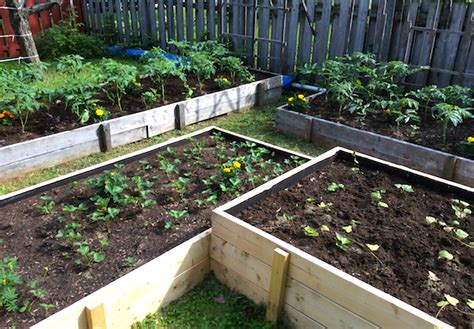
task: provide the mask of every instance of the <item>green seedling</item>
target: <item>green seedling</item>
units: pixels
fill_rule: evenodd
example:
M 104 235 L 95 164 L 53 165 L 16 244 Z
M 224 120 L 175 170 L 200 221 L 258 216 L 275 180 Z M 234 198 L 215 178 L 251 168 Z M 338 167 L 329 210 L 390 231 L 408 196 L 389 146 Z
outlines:
M 315 237 L 319 236 L 319 234 L 316 229 L 315 229 L 308 225 L 304 225 L 302 226 L 305 236 L 311 237 Z
M 335 183 L 330 183 L 327 188 L 328 191 L 331 192 L 336 192 L 338 190 L 343 190 L 345 186 L 343 185 L 345 184 Z
M 346 252 L 352 243 L 352 241 L 343 234 L 336 232 L 336 245 L 340 248 Z
M 169 213 L 169 215 L 177 219 L 184 218 L 182 217 L 187 217 L 189 214 L 187 209 L 183 209 L 185 210 L 171 210 Z
M 403 192 L 410 193 L 414 193 L 413 187 L 411 185 L 403 184 L 394 184 L 395 187 L 403 191 Z

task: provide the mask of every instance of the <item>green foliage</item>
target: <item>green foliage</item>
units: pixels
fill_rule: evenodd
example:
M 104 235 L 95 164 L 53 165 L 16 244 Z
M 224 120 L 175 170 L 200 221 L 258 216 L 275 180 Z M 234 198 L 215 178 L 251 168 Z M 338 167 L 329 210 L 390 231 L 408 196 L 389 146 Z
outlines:
M 449 124 L 450 123 L 455 127 L 462 123 L 463 121 L 473 117 L 473 115 L 468 108 L 462 108 L 456 105 L 451 104 L 447 103 L 438 103 L 432 109 L 433 113 L 433 117 L 441 122 L 443 131 L 443 143 L 446 144 L 447 138 L 447 132 Z
M 193 52 L 188 53 L 188 58 L 189 62 L 186 66 L 186 70 L 188 71 L 196 77 L 198 81 L 198 87 L 200 92 L 202 92 L 203 80 L 209 79 L 216 73 L 216 69 L 214 59 L 210 58 L 208 54 L 199 52 Z
M 143 321 L 132 324 L 132 329 L 184 328 L 237 328 L 248 329 L 255 328 L 268 329 L 272 328 L 272 324 L 265 321 L 265 310 L 263 306 L 256 305 L 248 298 L 232 291 L 220 283 L 212 276 L 210 276 L 181 298 L 155 314 L 150 314 Z M 284 328 L 282 325 L 278 325 L 274 328 Z
M 136 82 L 137 68 L 134 66 L 120 63 L 112 59 L 103 59 L 99 64 L 99 68 L 98 80 L 106 84 L 106 88 L 103 89 L 110 100 L 119 106 L 120 110 L 122 110 L 121 100 L 128 88 L 134 85 L 138 87 L 140 83 Z
M 0 309 L 4 309 L 8 312 L 17 312 L 19 309 L 19 301 L 18 303 L 19 294 L 17 288 L 22 282 L 16 271 L 17 263 L 17 259 L 15 258 L 4 257 L 2 261 L 0 261 L 0 276 L 1 280 L 0 291 Z
M 150 58 L 147 63 L 144 67 L 144 73 L 149 74 L 152 80 L 157 83 L 160 91 L 161 96 L 163 103 L 165 100 L 165 85 L 166 79 L 172 77 L 176 77 L 180 79 L 183 83 L 185 87 L 188 91 L 188 95 L 191 96 L 192 92 L 189 87 L 187 83 L 187 79 L 182 68 L 182 66 L 178 66 L 177 63 L 160 54 L 160 56 L 155 58 Z
M 231 77 L 233 83 L 235 83 L 237 78 L 239 78 L 241 82 L 250 82 L 254 81 L 254 77 L 244 65 L 244 64 L 240 58 L 232 56 L 222 58 L 220 62 L 221 69 L 230 73 Z
M 85 59 L 82 56 L 78 55 L 66 55 L 64 56 L 63 56 L 58 59 L 58 63 L 56 66 L 57 71 L 58 71 L 65 74 L 70 74 L 72 75 L 77 74 L 86 67 L 90 67 L 90 63 L 84 64 L 83 60 Z
M 214 79 L 214 84 L 220 89 L 225 89 L 230 87 L 231 85 L 232 87 L 232 82 L 230 81 L 225 77 L 218 77 Z
M 36 46 L 40 56 L 43 60 L 50 59 L 56 59 L 62 56 L 74 54 L 82 56 L 84 58 L 93 58 L 100 57 L 105 54 L 105 44 L 101 39 L 95 36 L 79 32 L 79 25 L 74 23 L 74 18 L 69 19 L 42 31 L 35 39 Z

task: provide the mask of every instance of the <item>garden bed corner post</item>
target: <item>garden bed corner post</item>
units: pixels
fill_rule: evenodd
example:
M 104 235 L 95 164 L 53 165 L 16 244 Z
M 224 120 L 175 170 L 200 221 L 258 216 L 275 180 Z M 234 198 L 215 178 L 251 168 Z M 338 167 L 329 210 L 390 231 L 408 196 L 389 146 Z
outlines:
M 265 95 L 267 91 L 267 87 L 265 83 L 262 82 L 258 84 L 256 90 L 256 97 L 255 106 L 257 107 L 261 107 L 265 105 L 266 105 L 265 96 Z
M 273 252 L 272 263 L 272 268 L 266 313 L 266 320 L 276 324 L 277 320 L 282 308 L 284 299 L 287 277 L 288 268 L 289 262 L 289 253 L 279 248 L 275 248 Z
M 104 304 L 102 303 L 93 307 L 86 307 L 85 310 L 86 315 L 87 319 L 87 329 L 106 329 L 106 324 L 104 308 Z
M 186 126 L 185 117 L 185 108 L 184 104 L 180 103 L 181 104 L 177 104 L 175 108 L 175 129 L 180 130 L 184 130 Z

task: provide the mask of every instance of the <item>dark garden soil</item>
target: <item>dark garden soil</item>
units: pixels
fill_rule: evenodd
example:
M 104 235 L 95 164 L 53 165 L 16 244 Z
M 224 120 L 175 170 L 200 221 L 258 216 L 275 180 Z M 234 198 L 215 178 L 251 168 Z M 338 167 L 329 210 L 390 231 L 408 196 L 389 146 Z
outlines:
M 373 168 L 364 168 L 358 173 L 352 172 L 350 163 L 337 161 L 300 181 L 295 185 L 266 198 L 240 213 L 238 217 L 312 255 L 434 316 L 439 310 L 435 303 L 444 299 L 444 293 L 459 299 L 458 308 L 463 312 L 470 312 L 471 316 L 462 313 L 449 305 L 441 311 L 438 318 L 459 328 L 470 328 L 474 319 L 474 311 L 465 303 L 474 296 L 474 249 L 458 241 L 452 232 L 448 233 L 437 224 L 428 225 L 424 217 L 431 216 L 450 225 L 456 218 L 451 199 L 460 198 L 445 191 L 437 191 L 431 186 L 421 185 L 404 177 L 391 175 Z M 470 235 L 463 240 L 466 244 L 474 238 L 474 214 L 459 220 L 461 229 Z M 348 250 L 344 251 L 336 245 L 335 231 L 341 233 L 353 241 Z M 388 208 L 382 208 L 371 198 L 371 193 L 385 188 L 386 193 L 382 193 L 382 201 L 388 204 Z M 303 224 L 318 230 L 320 236 L 312 237 L 304 235 Z M 455 256 L 453 260 L 438 259 L 438 252 L 445 249 Z M 410 184 L 415 192 L 409 193 L 396 188 L 393 184 Z M 344 184 L 344 189 L 333 192 L 327 191 L 330 183 Z M 331 211 L 325 211 L 318 206 L 321 202 L 332 203 Z M 351 224 L 351 220 L 357 220 L 356 225 L 352 225 L 353 232 L 349 233 L 341 228 Z M 379 245 L 379 250 L 372 252 L 366 247 L 366 243 Z M 474 196 L 463 200 L 471 204 L 470 209 L 474 209 Z M 429 280 L 429 271 L 433 272 L 439 280 Z M 328 225 L 329 231 L 320 231 L 321 225 Z
M 193 140 L 120 168 L 94 177 L 105 177 L 108 181 L 118 179 L 124 175 L 130 178 L 137 176 L 152 183 L 147 198 L 157 202 L 143 208 L 138 204 L 112 205 L 120 210 L 118 216 L 108 221 L 93 221 L 90 215 L 99 208 L 89 199 L 98 193 L 84 180 L 56 188 L 46 193 L 55 203 L 48 215 L 38 207 L 47 203 L 39 195 L 2 207 L 0 213 L 0 256 L 18 258 L 18 273 L 24 283 L 37 279 L 39 286 L 47 292 L 42 300 L 33 299 L 24 285 L 19 288 L 21 301 L 28 299 L 33 302 L 31 310 L 23 314 L 8 313 L 0 307 L 0 328 L 6 328 L 14 324 L 19 328 L 26 328 L 44 318 L 46 313 L 39 307 L 39 303 L 54 304 L 54 309 L 50 313 L 56 312 L 122 276 L 210 227 L 211 209 L 233 198 L 236 194 L 221 192 L 219 182 L 225 182 L 222 163 L 239 161 L 242 167 L 235 170 L 242 183 L 237 189 L 238 195 L 269 179 L 304 162 L 304 160 L 266 152 L 252 143 L 236 142 L 215 135 Z M 98 263 L 82 258 L 76 251 L 78 242 L 87 242 L 91 249 L 105 255 L 105 260 Z M 83 225 L 77 230 L 82 236 L 74 241 L 68 242 L 66 238 L 56 237 L 58 231 L 73 222 Z M 218 197 L 216 206 L 210 203 L 199 205 L 197 200 L 210 196 L 202 192 L 208 189 L 215 190 Z M 170 184 L 176 183 L 179 177 L 191 178 L 181 193 Z M 166 174 L 160 160 L 175 164 L 179 171 Z M 70 205 L 77 206 L 83 202 L 89 209 L 67 213 L 63 207 Z M 178 219 L 171 216 L 170 211 L 188 209 L 188 214 Z M 202 180 L 217 175 L 216 181 L 205 186 Z M 123 201 L 126 193 L 137 196 L 139 192 L 126 190 L 119 195 Z M 127 181 L 129 187 L 135 189 L 138 185 L 131 179 Z M 82 259 L 82 264 L 76 264 L 75 259 Z M 100 239 L 107 242 L 106 246 L 100 243 Z
M 0 125 L 0 147 L 17 143 L 77 128 L 86 125 L 95 123 L 92 120 L 88 123 L 83 125 L 79 122 L 75 114 L 69 109 L 65 109 L 63 102 L 59 101 L 47 108 L 43 108 L 29 117 L 27 124 L 25 133 L 21 134 L 21 126 L 19 120 L 15 120 L 11 126 Z M 148 76 L 136 81 L 142 84 L 141 88 L 131 91 L 122 98 L 122 110 L 108 99 L 105 94 L 101 94 L 96 97 L 101 100 L 97 104 L 110 112 L 109 119 L 120 117 L 130 114 L 141 112 L 147 109 L 142 99 L 141 94 L 151 88 L 159 89 L 153 81 Z M 186 90 L 182 82 L 179 78 L 173 77 L 166 81 L 166 85 L 165 89 L 166 97 L 164 103 L 161 99 L 157 99 L 150 108 L 153 108 L 187 99 Z M 212 80 L 206 80 L 201 92 L 198 88 L 197 78 L 192 77 L 188 77 L 188 83 L 194 92 L 192 98 L 223 90 L 218 88 Z M 252 71 L 256 81 L 271 77 L 271 75 L 255 71 Z M 230 81 L 230 75 L 224 72 L 217 75 L 218 76 L 227 77 Z M 231 88 L 240 85 L 241 81 L 237 81 Z
M 399 127 L 387 121 L 384 114 L 375 114 L 371 113 L 366 116 L 365 120 L 361 120 L 361 118 L 346 111 L 342 111 L 342 116 L 339 116 L 337 103 L 329 102 L 321 98 L 316 98 L 311 103 L 311 109 L 305 113 L 343 124 L 356 128 L 380 134 L 421 145 L 458 155 L 464 156 L 459 149 L 459 143 L 466 141 L 467 137 L 474 136 L 474 120 L 465 121 L 464 123 L 456 127 L 451 126 L 448 128 L 447 141 L 446 146 L 443 142 L 442 137 L 442 128 L 440 124 L 434 121 L 429 114 L 427 116 L 421 115 L 422 121 L 420 125 L 420 129 L 415 131 L 408 125 L 401 124 Z

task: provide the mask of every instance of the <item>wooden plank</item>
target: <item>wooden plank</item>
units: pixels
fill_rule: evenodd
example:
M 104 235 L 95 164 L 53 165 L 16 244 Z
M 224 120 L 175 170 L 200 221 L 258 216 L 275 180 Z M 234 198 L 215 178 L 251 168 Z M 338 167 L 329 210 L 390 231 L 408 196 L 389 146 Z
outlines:
M 273 249 L 277 247 L 287 250 L 291 255 L 288 276 L 295 281 L 302 282 L 308 287 L 357 315 L 361 318 L 382 327 L 395 328 L 431 328 L 438 326 L 442 328 L 451 328 L 451 327 L 429 315 L 341 271 L 262 231 L 218 209 L 213 212 L 213 233 L 267 264 L 271 263 Z
M 428 14 L 426 25 L 427 28 L 431 29 L 431 31 L 425 33 L 422 45 L 416 46 L 420 47 L 420 56 L 417 65 L 430 65 L 432 58 L 433 49 L 436 36 L 434 29 L 436 29 L 438 25 L 441 9 L 441 0 L 436 1 L 431 3 Z M 418 72 L 414 77 L 414 83 L 421 85 L 425 85 L 428 79 L 428 72 Z
M 204 0 L 195 0 L 196 2 L 196 41 L 200 41 L 203 40 L 204 34 Z
M 121 4 L 121 0 L 115 0 L 115 8 L 116 20 L 117 24 L 116 26 L 116 30 L 118 33 L 118 38 L 121 42 L 122 41 L 124 40 L 123 35 L 122 25 Z
M 386 12 L 387 1 L 389 0 L 379 0 L 378 3 L 377 10 L 377 14 L 375 24 L 374 36 L 373 49 L 373 53 L 376 54 L 377 58 L 379 58 L 380 54 L 381 44 L 382 46 L 383 35 L 385 27 L 386 21 Z
M 95 12 L 94 0 L 85 0 L 88 2 L 88 6 L 89 10 L 88 11 L 88 15 L 90 19 L 90 26 L 91 30 L 93 33 L 97 33 L 96 15 Z M 47 13 L 45 12 L 43 11 L 43 13 Z
M 167 31 L 167 39 L 168 41 L 175 40 L 176 38 L 175 24 L 174 5 L 174 1 L 172 0 L 166 0 L 166 11 Z
M 153 45 L 156 45 L 158 39 L 157 35 L 156 20 L 156 11 L 155 0 L 149 0 L 148 16 L 148 20 L 151 36 L 151 40 Z
M 83 15 L 83 21 L 85 29 L 87 32 L 91 32 L 91 27 L 89 10 L 87 9 L 91 8 L 88 6 L 87 0 L 82 0 L 81 3 Z M 31 26 L 31 21 L 30 24 Z
M 106 321 L 109 328 L 123 328 L 143 319 L 149 313 L 155 312 L 158 308 L 163 307 L 173 300 L 178 298 L 188 291 L 196 284 L 202 280 L 209 270 L 209 262 L 208 251 L 210 239 L 210 229 L 174 248 L 99 290 L 33 326 L 32 329 L 52 329 L 69 328 L 87 329 L 87 321 L 84 308 L 100 303 L 104 305 Z
M 145 1 L 147 0 L 138 0 L 138 10 L 140 26 L 140 36 L 141 44 L 146 47 L 147 47 L 149 43 L 149 31 L 148 29 L 149 25 L 147 17 L 148 17 L 147 11 L 147 7 L 145 5 Z
M 124 23 L 124 40 L 127 42 L 131 41 L 130 40 L 131 35 L 130 22 L 130 18 L 129 5 L 128 7 L 129 1 L 123 1 L 122 4 L 122 15 Z
M 164 1 L 158 1 L 158 29 L 159 33 L 160 47 L 165 50 L 167 43 L 165 29 L 166 31 L 165 22 L 165 21 Z
M 238 15 L 239 11 L 239 4 L 238 0 L 229 0 L 226 8 L 228 13 L 230 12 L 230 22 L 229 26 L 231 34 L 235 35 L 239 34 L 239 19 Z M 240 48 L 240 39 L 235 36 L 231 36 L 231 38 L 233 45 L 233 50 L 237 52 Z
M 268 39 L 269 35 L 270 17 L 270 10 L 269 8 L 270 4 L 270 0 L 262 0 L 262 6 L 259 10 L 258 17 L 259 26 L 258 33 L 259 38 L 261 38 L 258 42 L 258 47 L 257 68 L 264 70 L 268 70 L 268 52 L 269 42 L 262 39 Z
M 396 1 L 388 1 L 385 8 L 385 23 L 383 33 L 381 40 L 381 44 L 379 56 L 379 60 L 383 62 L 388 61 L 390 52 L 390 48 L 392 36 L 395 14 L 396 5 Z
M 100 303 L 99 305 L 92 307 L 85 307 L 86 316 L 87 320 L 87 325 L 88 329 L 106 329 L 106 321 L 104 308 L 104 304 Z
M 411 51 L 411 47 L 413 43 L 412 41 L 414 36 L 411 28 L 415 24 L 418 11 L 419 4 L 417 0 L 410 0 L 409 4 L 409 8 L 407 14 L 406 22 L 404 24 L 401 44 L 399 52 L 399 58 L 407 63 L 408 63 L 409 59 L 409 55 Z
M 297 63 L 299 67 L 305 64 L 310 62 L 311 49 L 313 44 L 313 31 L 311 27 L 313 26 L 315 9 L 315 0 L 306 0 L 306 7 L 308 11 L 307 15 L 303 12 L 301 16 L 302 22 L 300 26 L 299 42 Z
M 183 2 L 182 0 L 176 2 L 176 20 L 177 36 L 177 40 L 179 41 L 183 41 L 184 39 L 184 25 L 183 6 Z
M 279 131 L 297 137 L 302 138 L 306 141 L 310 142 L 311 140 L 312 118 L 306 115 L 292 111 L 283 110 L 283 106 L 278 108 L 275 116 L 275 128 Z
M 351 40 L 349 51 L 352 52 L 362 52 L 364 48 L 365 36 L 366 34 L 367 20 L 369 5 L 369 0 L 360 0 L 358 6 L 357 19 L 354 24 L 353 33 Z
M 316 28 L 317 32 L 314 43 L 313 48 L 312 63 L 322 63 L 326 62 L 328 45 L 329 35 L 329 31 L 331 19 L 332 5 L 332 0 L 322 0 L 323 6 L 321 19 L 317 23 Z
M 284 23 L 285 11 L 281 9 L 273 10 L 272 27 L 272 32 L 271 36 L 272 40 L 282 41 L 280 42 L 270 42 L 270 71 L 275 72 L 281 72 L 282 66 L 282 47 L 284 40 Z M 275 4 L 276 8 L 285 8 L 285 0 L 276 0 Z
M 216 0 L 208 0 L 207 22 L 207 32 L 210 40 L 211 39 L 212 40 L 216 39 Z
M 276 324 L 280 315 L 285 297 L 285 292 L 290 254 L 279 248 L 275 248 L 273 251 L 272 266 L 272 270 L 266 310 L 266 320 Z
M 346 48 L 348 35 L 348 30 L 350 25 L 351 19 L 351 15 L 352 1 L 344 0 L 340 1 L 336 0 L 336 4 L 339 4 L 339 11 L 338 15 L 334 18 L 332 28 L 331 34 L 331 38 L 329 50 L 329 56 L 330 58 L 343 56 Z
M 467 21 L 465 25 L 465 29 L 461 39 L 460 44 L 458 51 L 458 54 L 455 66 L 455 71 L 461 72 L 465 72 L 467 65 L 469 57 L 469 50 L 471 46 L 472 33 L 472 29 L 474 17 L 473 18 L 474 10 L 474 4 L 470 4 L 467 11 Z M 453 79 L 453 83 L 463 84 L 463 76 L 458 76 Z
M 460 41 L 461 35 L 453 33 L 440 33 L 436 41 L 435 48 L 433 54 L 433 59 L 431 63 L 432 67 L 440 68 L 448 70 L 453 70 L 458 52 L 458 48 Z M 462 32 L 467 8 L 467 4 L 456 2 L 452 4 L 452 7 L 451 17 L 447 31 L 455 31 Z M 446 86 L 450 84 L 452 76 L 451 74 L 441 73 L 431 73 L 429 79 L 430 84 L 436 84 L 440 86 Z
M 286 41 L 287 47 L 285 48 L 285 52 L 283 64 L 283 73 L 291 75 L 294 71 L 295 67 L 296 55 L 297 33 L 298 29 L 298 20 L 299 14 L 300 0 L 292 0 L 291 4 L 289 17 L 287 22 L 286 33 Z
M 193 26 L 194 28 L 193 11 L 193 0 L 185 0 L 186 8 L 186 37 L 187 41 L 191 43 L 192 42 L 194 41 L 194 33 Z
M 139 36 L 139 32 L 137 16 L 137 6 L 136 1 L 138 0 L 128 0 L 130 1 L 125 1 L 123 2 L 128 2 L 130 6 L 131 26 L 132 34 L 134 42 L 137 42 Z

